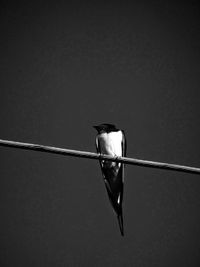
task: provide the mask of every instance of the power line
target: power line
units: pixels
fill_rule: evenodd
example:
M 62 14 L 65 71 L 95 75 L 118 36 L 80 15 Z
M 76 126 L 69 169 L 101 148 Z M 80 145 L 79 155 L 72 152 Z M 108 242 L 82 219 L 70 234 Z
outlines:
M 0 146 L 11 147 L 28 150 L 32 150 L 37 151 L 57 154 L 66 155 L 76 157 L 87 158 L 92 159 L 105 160 L 124 163 L 125 164 L 135 165 L 144 167 L 148 167 L 155 168 L 171 170 L 185 172 L 189 173 L 200 174 L 200 168 L 193 167 L 174 164 L 159 162 L 144 160 L 134 158 L 122 157 L 115 157 L 108 155 L 102 154 L 98 154 L 91 152 L 81 151 L 61 148 L 36 144 L 19 142 L 0 139 Z

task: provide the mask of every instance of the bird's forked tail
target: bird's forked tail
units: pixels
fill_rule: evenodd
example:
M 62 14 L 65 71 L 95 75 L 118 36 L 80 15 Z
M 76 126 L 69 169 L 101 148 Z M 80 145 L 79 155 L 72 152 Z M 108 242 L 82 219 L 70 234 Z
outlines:
M 118 218 L 117 216 L 120 230 L 122 236 L 124 236 L 124 232 L 123 221 L 123 216 L 121 212 L 119 215 L 118 213 Z

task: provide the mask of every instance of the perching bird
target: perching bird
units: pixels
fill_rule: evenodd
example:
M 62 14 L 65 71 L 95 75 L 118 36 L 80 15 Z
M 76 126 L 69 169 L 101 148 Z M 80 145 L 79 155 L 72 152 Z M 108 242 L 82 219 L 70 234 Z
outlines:
M 124 165 L 119 162 L 115 162 L 104 160 L 100 160 L 100 164 L 105 184 L 109 198 L 113 208 L 117 215 L 120 231 L 122 236 L 124 235 L 123 220 L 122 205 L 123 197 L 124 175 Z M 96 139 L 96 143 L 97 153 L 110 155 L 113 156 L 126 156 L 126 141 L 125 136 L 123 131 L 118 129 L 112 124 L 101 124 L 97 126 L 93 126 L 98 132 Z

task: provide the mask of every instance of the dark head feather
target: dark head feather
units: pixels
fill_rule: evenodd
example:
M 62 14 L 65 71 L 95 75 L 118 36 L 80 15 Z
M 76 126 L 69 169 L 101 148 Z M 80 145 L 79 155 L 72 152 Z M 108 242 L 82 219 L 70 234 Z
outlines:
M 118 130 L 114 124 L 112 124 L 104 123 L 99 125 L 93 126 L 98 132 L 98 133 L 103 132 L 105 132 L 118 131 Z

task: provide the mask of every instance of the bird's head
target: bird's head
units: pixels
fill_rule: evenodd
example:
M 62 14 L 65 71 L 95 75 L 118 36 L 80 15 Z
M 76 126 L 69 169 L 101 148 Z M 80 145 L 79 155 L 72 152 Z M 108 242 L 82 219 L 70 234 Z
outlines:
M 102 124 L 99 125 L 93 126 L 98 132 L 98 133 L 107 132 L 107 133 L 113 131 L 118 131 L 118 130 L 115 125 L 106 123 Z

